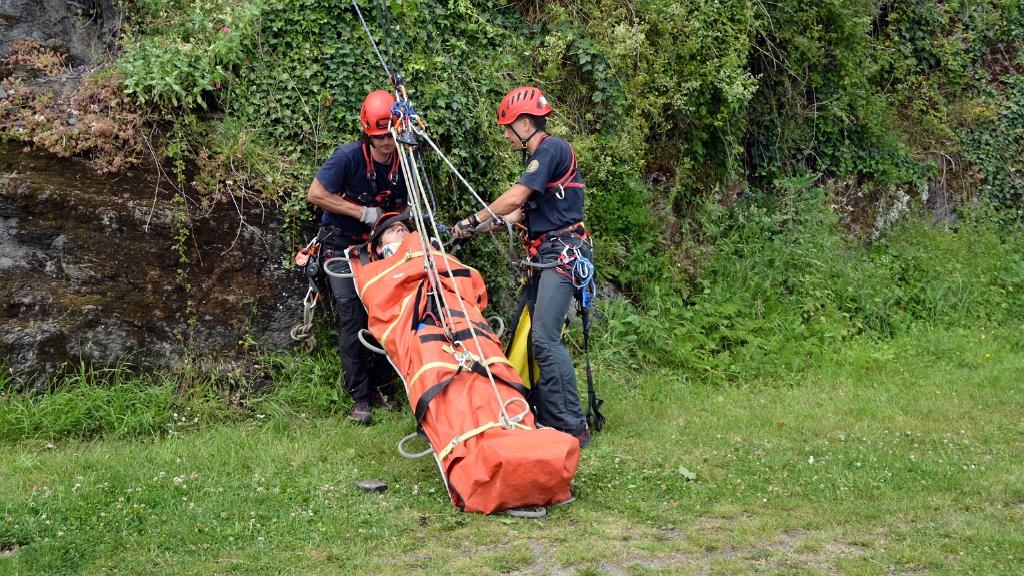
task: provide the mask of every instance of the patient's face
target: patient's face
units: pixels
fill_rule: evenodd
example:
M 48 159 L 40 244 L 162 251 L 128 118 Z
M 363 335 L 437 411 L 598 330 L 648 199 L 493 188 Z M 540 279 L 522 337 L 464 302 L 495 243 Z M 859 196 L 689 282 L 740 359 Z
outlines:
M 387 228 L 380 237 L 380 241 L 381 245 L 403 241 L 409 233 L 409 232 L 403 222 L 397 222 L 396 223 Z

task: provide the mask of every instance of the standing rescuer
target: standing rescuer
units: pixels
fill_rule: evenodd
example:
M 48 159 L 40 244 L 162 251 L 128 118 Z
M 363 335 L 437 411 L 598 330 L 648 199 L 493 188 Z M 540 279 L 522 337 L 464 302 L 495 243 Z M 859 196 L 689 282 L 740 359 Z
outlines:
M 366 243 L 372 227 L 384 212 L 404 210 L 407 203 L 407 191 L 396 151 L 396 145 L 389 131 L 395 97 L 387 91 L 379 90 L 368 94 L 362 105 L 360 117 L 363 132 L 358 141 L 348 143 L 334 150 L 330 158 L 320 167 L 307 192 L 307 201 L 323 210 L 321 235 L 325 260 L 342 254 L 349 246 Z M 367 327 L 367 314 L 358 298 L 352 279 L 328 276 L 337 314 L 338 346 L 344 372 L 344 387 L 354 402 L 349 418 L 360 424 L 372 424 L 372 407 L 391 408 L 395 405 L 390 399 L 395 374 L 390 364 L 382 357 L 372 354 L 358 340 L 359 331 Z M 342 266 L 334 264 L 331 271 L 346 273 Z
M 497 123 L 504 128 L 504 136 L 524 157 L 524 170 L 519 179 L 485 209 L 471 214 L 455 226 L 456 237 L 468 237 L 491 226 L 481 225 L 492 213 L 525 227 L 524 243 L 529 261 L 541 267 L 529 268 L 529 275 L 520 297 L 520 307 L 528 306 L 531 320 L 531 353 L 540 373 L 539 379 L 531 389 L 529 398 L 540 424 L 574 435 L 583 447 L 590 443 L 590 432 L 580 403 L 573 363 L 561 337 L 563 323 L 578 288 L 574 282 L 574 267 L 579 259 L 592 260 L 592 242 L 583 223 L 584 186 L 572 147 L 563 139 L 545 133 L 546 118 L 551 112 L 551 106 L 539 88 L 524 86 L 512 90 L 502 99 L 497 112 Z

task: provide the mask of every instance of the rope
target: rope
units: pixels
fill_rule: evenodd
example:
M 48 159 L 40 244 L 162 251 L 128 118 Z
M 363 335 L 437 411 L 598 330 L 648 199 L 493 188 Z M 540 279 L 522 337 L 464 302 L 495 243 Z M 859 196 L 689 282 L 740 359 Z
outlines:
M 355 0 L 353 0 L 352 3 L 363 29 L 367 36 L 384 70 L 389 78 L 393 78 L 388 66 L 380 52 L 377 45 L 372 36 L 360 10 Z
M 593 263 L 587 258 L 580 253 L 578 248 L 574 247 L 570 250 L 576 254 L 570 256 L 573 262 L 570 272 L 570 279 L 572 280 L 574 287 L 581 290 L 593 282 L 594 271 L 595 271 Z M 568 245 L 563 254 L 570 251 Z
M 515 252 L 515 242 L 516 236 L 511 224 L 506 219 L 492 211 L 488 203 L 484 201 L 474 188 L 463 176 L 425 131 L 421 130 L 416 130 L 416 134 L 421 137 L 435 152 L 443 161 L 449 169 L 470 193 L 479 205 L 480 205 L 487 211 L 490 217 L 480 225 L 493 224 L 497 224 L 505 227 L 509 241 L 509 251 L 506 255 L 510 262 L 515 266 L 515 261 L 512 256 Z
M 303 301 L 303 319 L 302 323 L 295 325 L 290 332 L 290 336 L 294 341 L 302 342 L 308 354 L 315 350 L 316 340 L 313 328 L 313 323 L 315 311 L 319 296 L 310 286 Z
M 393 25 L 391 21 L 391 13 L 386 0 L 377 0 L 377 4 L 378 24 L 381 28 L 386 50 L 388 62 L 392 70 L 399 70 L 395 65 L 395 58 L 396 52 L 389 32 L 393 29 Z M 392 79 L 398 79 L 398 73 Z

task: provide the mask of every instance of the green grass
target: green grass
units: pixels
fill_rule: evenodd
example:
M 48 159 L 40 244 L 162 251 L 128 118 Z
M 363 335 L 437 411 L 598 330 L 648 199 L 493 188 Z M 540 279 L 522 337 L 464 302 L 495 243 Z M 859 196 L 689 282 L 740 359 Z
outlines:
M 786 381 L 719 387 L 693 383 L 667 372 L 629 372 L 598 359 L 599 386 L 607 399 L 609 426 L 584 453 L 576 483 L 578 501 L 538 522 L 458 513 L 451 508 L 431 460 L 403 461 L 392 447 L 413 426 L 408 412 L 384 416 L 374 428 L 355 428 L 339 416 L 313 416 L 292 411 L 138 441 L 104 436 L 94 442 L 26 440 L 0 447 L 0 574 L 573 574 L 1015 574 L 1024 556 L 1024 341 L 1019 326 L 1000 330 L 920 329 L 886 342 L 856 339 L 842 350 L 819 356 L 804 372 Z M 360 493 L 353 483 L 362 478 L 380 478 L 391 486 L 385 494 Z M 687 481 L 680 467 L 697 473 L 697 481 Z
M 104 437 L 135 438 L 154 435 L 182 433 L 197 429 L 211 422 L 223 422 L 238 418 L 240 414 L 221 400 L 222 394 L 212 380 L 198 380 L 185 374 L 136 372 L 126 362 L 103 370 L 83 363 L 70 368 L 63 376 L 53 378 L 60 382 L 47 392 L 20 394 L 14 391 L 15 380 L 0 379 L 0 442 L 10 443 L 25 439 L 47 440 L 51 439 Z

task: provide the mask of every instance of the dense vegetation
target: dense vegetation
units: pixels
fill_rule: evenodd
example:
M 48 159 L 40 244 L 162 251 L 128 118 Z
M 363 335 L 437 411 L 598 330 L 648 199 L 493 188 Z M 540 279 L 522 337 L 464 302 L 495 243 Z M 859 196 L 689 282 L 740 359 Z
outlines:
M 836 346 L 858 335 L 886 338 L 919 323 L 968 326 L 1014 322 L 1023 316 L 1024 246 L 1020 229 L 1024 190 L 1024 8 L 1015 0 L 932 2 L 668 1 L 434 2 L 392 1 L 389 35 L 411 94 L 430 131 L 479 190 L 492 198 L 515 177 L 519 160 L 492 123 L 495 106 L 506 89 L 524 83 L 541 85 L 556 105 L 551 129 L 574 142 L 587 180 L 589 224 L 595 235 L 601 280 L 627 298 L 602 301 L 602 344 L 630 364 L 653 361 L 716 381 L 770 375 L 792 369 L 817 348 Z M 280 204 L 295 225 L 313 220 L 304 193 L 312 174 L 333 147 L 356 136 L 358 104 L 367 91 L 387 87 L 387 79 L 350 4 L 326 0 L 136 0 L 123 4 L 129 15 L 119 57 L 86 92 L 94 109 L 116 102 L 114 132 L 131 141 L 141 116 L 124 112 L 117 87 L 163 129 L 156 147 L 187 195 L 256 194 Z M 473 244 L 466 257 L 485 272 L 498 305 L 507 301 L 514 283 L 499 241 Z M 428 157 L 445 217 L 463 215 L 473 204 L 438 162 Z M 380 3 L 361 6 L 378 43 L 383 41 Z M 72 134 L 48 134 L 40 142 L 75 140 Z
M 540 84 L 556 103 L 553 131 L 566 135 L 577 148 L 588 184 L 588 218 L 597 238 L 600 274 L 644 310 L 672 319 L 665 335 L 650 327 L 630 336 L 663 343 L 674 352 L 664 355 L 660 346 L 637 348 L 692 366 L 715 358 L 777 353 L 777 345 L 760 342 L 761 337 L 816 346 L 860 331 L 886 335 L 915 321 L 1013 318 L 1019 305 L 992 296 L 1021 290 L 1020 234 L 1012 227 L 1024 205 L 1024 49 L 1024 8 L 1014 0 L 970 2 L 754 2 L 574 1 L 493 3 L 393 1 L 391 39 L 415 102 L 433 133 L 477 187 L 492 197 L 514 178 L 518 159 L 501 140 L 491 118 L 503 92 L 520 83 Z M 118 68 L 127 91 L 144 104 L 179 116 L 164 149 L 169 157 L 199 162 L 199 190 L 257 190 L 279 201 L 297 222 L 310 218 L 303 192 L 318 163 L 339 143 L 355 137 L 357 107 L 366 91 L 387 86 L 386 77 L 349 3 L 320 0 L 183 1 L 139 0 L 129 4 L 132 24 Z M 493 247 L 481 242 L 474 255 L 500 295 L 508 289 L 507 274 Z M 436 171 L 444 211 L 454 218 L 472 203 L 443 170 Z M 364 3 L 363 10 L 380 44 L 380 4 Z M 985 294 L 981 301 L 954 300 L 962 288 Z M 918 219 L 924 214 L 958 235 L 949 235 Z M 635 324 L 625 312 L 624 329 Z

